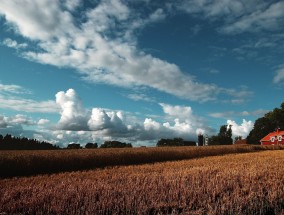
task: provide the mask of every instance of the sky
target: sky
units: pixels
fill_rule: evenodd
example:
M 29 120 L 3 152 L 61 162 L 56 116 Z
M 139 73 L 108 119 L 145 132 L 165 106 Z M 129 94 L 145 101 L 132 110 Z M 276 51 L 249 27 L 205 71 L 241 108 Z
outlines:
M 74 142 L 83 145 L 89 142 L 103 143 L 108 140 L 117 140 L 131 143 L 135 146 L 154 146 L 158 139 L 180 137 L 186 140 L 196 140 L 199 133 L 210 136 L 217 134 L 221 125 L 232 125 L 233 136 L 247 136 L 253 127 L 255 120 L 283 103 L 284 73 L 284 1 L 266 0 L 115 0 L 0 0 L 0 134 L 4 135 L 8 133 L 17 136 L 40 139 L 61 146 Z

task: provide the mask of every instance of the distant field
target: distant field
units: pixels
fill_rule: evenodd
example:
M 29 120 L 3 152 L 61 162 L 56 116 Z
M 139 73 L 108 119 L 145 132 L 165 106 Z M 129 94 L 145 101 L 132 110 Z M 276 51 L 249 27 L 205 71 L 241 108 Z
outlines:
M 0 178 L 19 176 L 27 176 L 39 174 L 47 174 L 69 171 L 85 170 L 98 168 L 102 168 L 110 166 L 129 165 L 150 163 L 159 162 L 180 160 L 228 154 L 236 153 L 257 152 L 255 151 L 265 150 L 284 149 L 284 146 L 271 146 L 249 145 L 233 145 L 229 146 L 215 146 L 193 147 L 169 147 L 147 148 L 98 149 L 58 150 L 22 151 L 0 151 Z
M 214 215 L 241 214 L 284 214 L 284 150 L 279 150 L 250 153 L 234 154 L 160 163 L 106 168 L 87 171 L 82 171 L 38 176 L 7 179 L 0 179 L 0 214 L 124 214 L 210 214 Z

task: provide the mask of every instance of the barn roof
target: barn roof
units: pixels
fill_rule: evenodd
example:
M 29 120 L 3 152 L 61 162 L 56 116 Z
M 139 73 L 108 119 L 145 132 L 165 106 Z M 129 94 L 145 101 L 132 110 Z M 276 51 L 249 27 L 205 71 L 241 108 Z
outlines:
M 271 139 L 271 137 L 280 136 L 280 135 L 283 136 L 284 135 L 284 131 L 274 131 L 276 132 L 272 132 L 270 133 L 266 136 L 260 140 L 260 142 L 264 142 L 272 140 Z

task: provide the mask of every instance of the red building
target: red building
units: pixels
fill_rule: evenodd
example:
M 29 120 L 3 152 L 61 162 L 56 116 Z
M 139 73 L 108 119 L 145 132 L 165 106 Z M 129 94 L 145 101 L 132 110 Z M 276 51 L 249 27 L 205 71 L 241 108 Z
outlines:
M 263 145 L 273 145 L 284 144 L 284 131 L 281 131 L 277 130 L 277 131 L 269 133 L 269 134 L 260 140 L 262 146 Z

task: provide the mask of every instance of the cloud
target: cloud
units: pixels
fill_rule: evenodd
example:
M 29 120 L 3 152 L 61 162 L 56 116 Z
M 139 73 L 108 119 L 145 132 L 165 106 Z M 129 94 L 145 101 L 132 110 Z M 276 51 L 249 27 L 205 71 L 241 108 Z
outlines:
M 238 0 L 234 1 L 222 0 L 217 1 L 193 0 L 185 0 L 180 3 L 174 6 L 179 10 L 185 11 L 190 14 L 198 15 L 204 19 L 212 20 L 210 21 L 222 20 L 222 24 L 219 30 L 221 33 L 230 34 L 237 34 L 245 32 L 258 32 L 263 30 L 267 30 L 271 31 L 280 29 L 284 22 L 284 15 L 283 13 L 284 5 L 283 1 L 275 2 L 260 0 L 249 0 L 245 1 Z
M 32 118 L 25 115 L 20 114 L 16 114 L 18 115 L 8 117 L 6 116 L 0 115 L 0 127 L 2 128 L 6 128 L 18 125 L 23 126 L 21 125 L 29 126 L 33 126 L 37 124 Z
M 62 11 L 59 4 L 57 0 L 43 0 L 34 2 L 30 0 L 16 0 L 12 1 L 6 0 L 0 2 L 0 14 L 4 15 L 6 21 L 12 25 L 14 30 L 25 37 L 34 40 L 49 40 L 55 38 L 59 35 L 63 36 L 65 33 L 64 29 L 74 29 L 72 17 L 67 11 Z
M 144 122 L 144 130 L 148 132 L 142 134 L 142 138 L 146 139 L 149 138 L 159 139 L 160 138 L 167 138 L 180 137 L 185 139 L 194 140 L 196 139 L 198 133 L 201 131 L 204 133 L 211 134 L 213 133 L 213 130 L 207 126 L 206 126 L 205 122 L 202 118 L 197 116 L 193 114 L 191 107 L 187 106 L 172 105 L 160 103 L 161 108 L 162 107 L 165 114 L 165 122 L 161 123 L 154 120 L 150 118 L 146 118 Z
M 230 91 L 237 91 L 233 89 L 225 89 L 214 84 L 198 82 L 194 78 L 183 71 L 176 65 L 157 58 L 138 49 L 136 32 L 140 29 L 150 24 L 159 22 L 167 16 L 165 8 L 157 8 L 153 9 L 145 15 L 141 11 L 131 8 L 122 1 L 108 0 L 98 3 L 96 7 L 81 11 L 82 15 L 85 19 L 78 19 L 70 13 L 70 8 L 77 7 L 77 1 L 72 2 L 71 6 L 67 6 L 67 1 L 43 0 L 35 3 L 31 0 L 25 0 L 23 1 L 4 1 L 0 2 L 0 12 L 17 33 L 34 42 L 37 47 L 36 51 L 28 50 L 22 51 L 21 55 L 30 60 L 45 64 L 55 65 L 61 67 L 69 67 L 74 68 L 83 76 L 83 80 L 94 83 L 101 83 L 130 88 L 137 87 L 148 87 L 177 96 L 181 98 L 196 101 L 204 102 L 212 100 L 216 100 L 219 95 L 223 94 L 235 97 Z M 244 90 L 244 94 L 249 93 Z
M 244 16 L 243 16 L 238 20 L 225 26 L 222 30 L 224 33 L 233 34 L 231 33 L 253 32 L 257 32 L 263 30 L 278 30 L 283 25 L 284 21 L 284 16 L 283 12 L 284 8 L 284 2 L 277 2 L 270 5 L 266 8 L 263 10 L 256 10 L 253 12 Z
M 8 47 L 18 49 L 25 48 L 29 45 L 26 43 L 20 43 L 20 44 L 16 41 L 9 38 L 5 38 L 7 39 L 3 40 L 2 44 Z
M 128 94 L 127 97 L 132 100 L 136 101 L 140 101 L 153 102 L 155 101 L 155 99 L 150 97 L 147 95 L 143 93 L 130 93 L 132 94 Z
M 31 94 L 31 91 L 28 90 L 18 85 L 14 85 L 12 84 L 10 85 L 0 84 L 0 92 L 1 94 L 5 93 L 18 94 Z
M 212 132 L 212 129 L 206 126 L 203 119 L 193 114 L 191 107 L 181 106 L 174 106 L 167 104 L 160 103 L 165 115 L 164 118 L 164 122 L 158 122 L 150 118 L 146 118 L 143 123 L 131 115 L 127 116 L 122 111 L 106 110 L 102 108 L 94 107 L 90 110 L 84 108 L 83 104 L 79 97 L 73 89 L 70 89 L 65 92 L 61 91 L 56 94 L 56 102 L 61 108 L 60 112 L 61 116 L 55 129 L 65 131 L 69 131 L 73 133 L 78 131 L 90 133 L 97 138 L 97 137 L 120 138 L 126 138 L 129 140 L 137 141 L 154 140 L 161 138 L 166 138 L 181 137 L 187 139 L 195 139 L 197 130 L 201 129 L 205 131 Z M 56 135 L 58 139 L 63 139 L 64 136 L 62 132 Z
M 3 117 L 5 116 L 0 115 L 0 128 L 5 128 L 9 125 L 8 124 L 5 118 Z
M 17 111 L 29 112 L 36 113 L 58 113 L 59 110 L 55 102 L 51 100 L 47 101 L 38 101 L 16 97 L 6 97 L 2 95 L 0 95 L 0 108 L 16 110 Z
M 168 104 L 160 103 L 160 105 L 163 109 L 164 113 L 172 117 L 175 117 L 187 120 L 193 118 L 192 111 L 191 107 L 187 106 L 177 106 L 179 105 L 173 106 Z
M 233 138 L 237 136 L 243 136 L 241 137 L 246 138 L 251 130 L 253 129 L 254 125 L 255 124 L 251 121 L 246 121 L 244 118 L 242 122 L 239 126 L 235 121 L 231 120 L 227 120 L 227 126 L 232 125 L 232 132 Z
M 96 108 L 93 108 L 92 111 L 91 119 L 88 121 L 88 125 L 91 130 L 102 130 L 110 127 L 111 123 L 111 119 L 104 110 Z
M 243 1 L 236 0 L 238 1 L 234 1 L 222 0 L 217 1 L 195 0 L 184 0 L 179 4 L 175 5 L 177 8 L 191 14 L 199 14 L 206 18 L 211 18 L 226 17 L 230 20 L 234 18 L 239 17 L 247 13 L 251 13 L 252 11 L 257 10 L 264 7 L 265 5 L 261 2 L 263 1 L 247 0 L 244 4 Z
M 44 101 L 37 101 L 30 99 L 22 98 L 27 94 L 31 94 L 33 93 L 29 90 L 21 86 L 12 84 L 10 85 L 0 84 L 0 108 L 10 109 L 18 111 L 28 112 L 45 113 L 58 113 L 59 109 L 57 105 L 54 101 L 50 100 Z
M 258 109 L 260 110 L 250 111 L 244 111 L 240 112 L 234 111 L 230 111 L 220 112 L 210 113 L 209 116 L 216 118 L 223 118 L 225 119 L 239 116 L 243 117 L 248 116 L 258 116 L 258 117 L 262 116 L 268 112 L 268 110 Z
M 161 124 L 155 121 L 150 118 L 146 118 L 144 122 L 144 128 L 146 131 L 155 130 L 160 130 L 161 126 Z
M 213 129 L 207 126 L 204 119 L 194 114 L 192 108 L 188 106 L 173 105 L 161 103 L 160 105 L 165 115 L 159 116 L 159 122 L 150 118 L 141 119 L 130 113 L 126 113 L 120 110 L 112 110 L 95 107 L 89 109 L 85 108 L 81 99 L 74 89 L 70 89 L 65 92 L 61 91 L 55 94 L 56 105 L 60 107 L 59 113 L 60 117 L 57 123 L 53 123 L 48 119 L 41 118 L 36 120 L 26 115 L 17 115 L 8 117 L 0 115 L 0 133 L 3 134 L 9 133 L 16 136 L 25 136 L 31 138 L 36 138 L 62 146 L 66 146 L 69 142 L 77 142 L 84 145 L 88 142 L 102 142 L 106 140 L 118 140 L 126 142 L 133 142 L 134 144 L 145 143 L 152 145 L 161 138 L 169 138 L 180 137 L 189 140 L 195 140 L 200 131 L 209 135 L 213 133 Z M 28 127 L 31 127 L 35 130 L 27 130 Z
M 37 123 L 35 122 L 30 118 L 25 115 L 18 114 L 12 117 L 7 117 L 6 119 L 8 124 L 14 124 L 29 125 L 34 125 Z
M 156 22 L 162 20 L 166 18 L 166 14 L 165 14 L 163 9 L 160 8 L 158 9 L 151 14 L 150 14 L 148 23 L 149 22 Z
M 41 119 L 39 120 L 38 120 L 37 124 L 40 125 L 45 125 L 51 122 L 49 121 L 51 120 L 45 119 Z
M 107 111 L 101 108 L 92 108 L 92 111 L 85 108 L 81 100 L 77 94 L 74 89 L 70 89 L 65 92 L 61 91 L 56 94 L 56 102 L 61 108 L 60 112 L 61 116 L 57 124 L 57 129 L 61 130 L 78 131 L 84 131 L 101 132 L 105 135 L 116 136 L 124 136 L 128 131 L 127 126 L 124 121 L 123 113 L 120 111 Z
M 25 115 L 17 114 L 18 115 L 6 117 L 8 116 L 6 116 L 0 115 L 0 134 L 4 135 L 9 134 L 15 135 L 16 136 L 20 136 L 24 134 L 25 133 L 29 136 L 27 137 L 31 137 L 31 132 L 23 130 L 23 126 L 32 126 L 36 125 L 36 122 L 29 117 Z
M 90 130 L 95 131 L 107 129 L 112 132 L 122 132 L 126 130 L 127 130 L 127 126 L 124 124 L 123 119 L 123 115 L 121 111 L 117 112 L 111 111 L 113 112 L 106 112 L 102 109 L 98 108 L 93 108 L 91 117 L 88 122 L 88 127 L 89 125 Z
M 65 92 L 61 91 L 56 94 L 56 102 L 61 108 L 61 117 L 58 123 L 58 128 L 64 130 L 84 130 L 88 129 L 87 122 L 87 110 L 84 108 L 81 100 L 73 89 L 70 89 Z
M 211 69 L 210 68 L 209 73 L 213 74 L 217 74 L 221 72 L 220 71 L 216 69 Z
M 72 12 L 73 11 L 78 7 L 82 4 L 81 3 L 80 0 L 64 0 L 63 3 L 68 10 Z
M 43 126 L 43 124 L 39 123 L 39 122 L 43 122 L 42 118 L 38 123 L 37 121 L 26 115 L 17 114 L 17 115 L 12 116 L 8 116 L 0 115 L 0 134 L 4 136 L 7 134 L 11 134 L 13 136 L 20 137 L 24 137 L 33 139 L 35 138 L 42 141 L 46 141 L 52 143 L 58 143 L 52 134 L 52 131 L 48 130 L 42 130 Z M 50 121 L 45 119 L 44 122 Z M 40 128 L 36 126 L 40 125 Z
M 172 105 L 168 104 L 160 103 L 160 105 L 163 109 L 164 113 L 167 115 L 164 117 L 170 121 L 174 122 L 174 130 L 180 128 L 182 129 L 180 130 L 186 130 L 183 128 L 191 129 L 193 133 L 197 133 L 195 132 L 200 129 L 205 130 L 209 133 L 213 132 L 212 131 L 208 126 L 206 126 L 205 120 L 201 117 L 194 114 L 192 108 L 189 106 Z M 167 124 L 166 127 L 170 128 L 169 124 Z M 181 126 L 185 127 L 184 128 L 179 127 Z
M 284 65 L 281 65 L 277 67 L 279 68 L 275 71 L 275 75 L 273 79 L 273 83 L 278 84 L 282 82 L 283 82 L 284 78 Z

